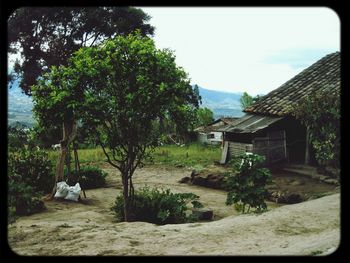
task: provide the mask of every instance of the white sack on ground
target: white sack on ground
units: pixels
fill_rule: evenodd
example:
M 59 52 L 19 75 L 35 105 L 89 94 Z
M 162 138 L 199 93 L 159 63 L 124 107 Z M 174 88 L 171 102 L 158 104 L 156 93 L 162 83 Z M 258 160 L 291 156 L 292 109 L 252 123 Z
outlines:
M 68 192 L 65 198 L 65 199 L 73 201 L 78 201 L 79 196 L 81 191 L 81 188 L 79 183 L 75 183 L 77 184 L 74 186 L 72 186 L 68 188 Z
M 62 198 L 66 197 L 66 196 L 68 192 L 69 185 L 64 181 L 62 181 L 57 183 L 57 188 L 56 192 L 54 196 L 56 198 Z

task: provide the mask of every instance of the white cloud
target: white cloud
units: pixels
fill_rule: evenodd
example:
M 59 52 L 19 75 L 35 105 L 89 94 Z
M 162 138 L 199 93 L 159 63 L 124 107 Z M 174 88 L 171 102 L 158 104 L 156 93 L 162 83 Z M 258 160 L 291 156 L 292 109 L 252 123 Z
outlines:
M 236 8 L 230 7 L 220 8 L 216 7 L 212 8 L 146 8 L 140 7 L 147 13 L 152 16 L 150 23 L 156 27 L 154 39 L 158 48 L 169 48 L 175 51 L 177 58 L 177 63 L 185 69 L 194 83 L 207 88 L 234 92 L 243 91 L 253 94 L 267 93 L 285 82 L 303 69 L 297 68 L 298 62 L 292 56 L 290 63 L 286 60 L 279 62 L 276 56 L 279 54 L 285 58 L 285 52 L 294 52 L 295 57 L 299 51 L 314 50 L 313 55 L 314 60 L 304 60 L 299 63 L 307 67 L 327 53 L 339 50 L 340 44 L 340 26 L 338 16 L 329 8 Z M 268 58 L 272 56 L 276 57 L 274 63 L 268 62 Z M 306 61 L 310 61 L 309 65 L 304 65 Z

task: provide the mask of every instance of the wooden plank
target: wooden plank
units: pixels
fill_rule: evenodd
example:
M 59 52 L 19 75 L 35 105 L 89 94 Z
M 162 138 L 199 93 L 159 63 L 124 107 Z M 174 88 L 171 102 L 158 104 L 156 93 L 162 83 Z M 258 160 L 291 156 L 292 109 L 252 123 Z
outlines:
M 225 164 L 227 159 L 228 149 L 228 141 L 225 141 L 224 143 L 224 147 L 222 152 L 221 161 L 220 159 L 220 164 Z

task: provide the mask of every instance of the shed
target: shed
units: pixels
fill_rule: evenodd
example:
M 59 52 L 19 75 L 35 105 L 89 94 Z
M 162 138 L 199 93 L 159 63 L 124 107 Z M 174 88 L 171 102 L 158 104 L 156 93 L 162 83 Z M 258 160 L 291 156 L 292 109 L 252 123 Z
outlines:
M 224 118 L 220 118 L 214 121 L 206 126 L 202 126 L 195 129 L 194 131 L 197 132 L 198 136 L 197 138 L 199 142 L 203 143 L 214 144 L 222 144 L 223 140 L 223 132 L 218 130 L 222 129 L 227 126 L 230 125 L 234 124 L 240 118 L 232 117 L 226 117 Z
M 272 164 L 279 161 L 286 160 L 293 163 L 303 163 L 310 164 L 314 159 L 314 155 L 308 142 L 307 129 L 299 121 L 294 118 L 291 109 L 302 99 L 316 92 L 321 90 L 340 95 L 340 51 L 327 55 L 301 72 L 278 88 L 263 96 L 258 101 L 244 109 L 246 115 L 233 125 L 229 125 L 220 129 L 223 133 L 224 146 L 221 161 L 221 163 L 226 163 L 232 156 L 236 156 L 247 152 L 251 152 L 264 155 L 268 164 Z

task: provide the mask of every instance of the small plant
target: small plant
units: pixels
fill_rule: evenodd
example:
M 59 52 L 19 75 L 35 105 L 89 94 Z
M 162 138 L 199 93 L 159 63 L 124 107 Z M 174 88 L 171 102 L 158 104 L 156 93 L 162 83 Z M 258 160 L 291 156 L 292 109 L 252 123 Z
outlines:
M 246 154 L 248 155 L 240 156 L 238 159 L 234 160 L 234 171 L 239 171 L 235 173 L 230 173 L 227 175 L 226 186 L 229 192 L 227 196 L 226 205 L 230 205 L 234 204 L 236 209 L 244 214 L 247 205 L 247 212 L 249 212 L 251 207 L 256 209 L 257 212 L 265 211 L 267 207 L 265 200 L 268 196 L 268 192 L 266 188 L 266 185 L 272 182 L 271 175 L 269 170 L 260 166 L 264 161 L 265 158 L 256 154 Z
M 189 209 L 188 205 L 191 204 L 193 208 L 199 208 L 203 205 L 198 201 L 199 197 L 192 193 L 171 193 L 169 188 L 165 190 L 151 189 L 147 186 L 142 188 L 134 194 L 133 198 L 131 201 L 132 221 L 142 221 L 157 224 L 182 223 L 195 221 L 197 219 L 194 215 L 186 213 Z M 119 221 L 124 221 L 124 204 L 123 195 L 118 195 L 115 204 L 112 208 L 115 212 Z
M 97 167 L 87 166 L 81 168 L 79 172 L 77 172 L 73 171 L 68 179 L 68 184 L 70 185 L 74 185 L 77 181 L 79 176 L 80 176 L 79 181 L 79 183 L 82 189 L 90 189 L 97 188 L 105 186 L 106 182 L 105 178 L 107 175 L 107 173 Z M 64 175 L 67 176 L 67 174 Z

